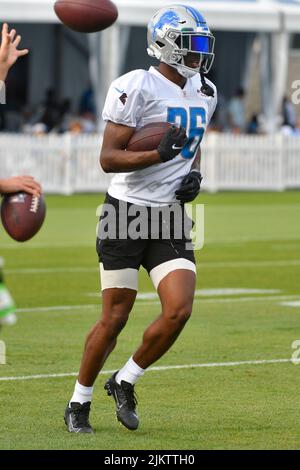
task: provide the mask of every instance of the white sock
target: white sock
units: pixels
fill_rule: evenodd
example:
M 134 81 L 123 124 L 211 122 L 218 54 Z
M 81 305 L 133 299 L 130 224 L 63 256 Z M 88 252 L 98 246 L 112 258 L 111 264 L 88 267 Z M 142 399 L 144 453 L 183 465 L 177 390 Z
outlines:
M 74 392 L 70 402 L 76 402 L 82 404 L 91 401 L 94 387 L 88 387 L 81 385 L 77 380 L 76 382 Z
M 137 381 L 144 373 L 146 369 L 143 369 L 137 365 L 134 361 L 132 357 L 131 357 L 122 369 L 120 369 L 116 377 L 116 381 L 120 386 L 121 382 L 121 381 L 125 381 L 134 385 Z

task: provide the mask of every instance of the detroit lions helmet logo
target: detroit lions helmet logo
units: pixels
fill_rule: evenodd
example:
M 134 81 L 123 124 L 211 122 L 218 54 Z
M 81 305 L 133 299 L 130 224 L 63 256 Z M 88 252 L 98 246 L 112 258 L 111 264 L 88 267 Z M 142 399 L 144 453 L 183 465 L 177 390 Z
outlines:
M 180 18 L 179 17 L 175 12 L 171 11 L 167 11 L 162 15 L 156 23 L 152 25 L 152 37 L 154 41 L 156 38 L 157 30 L 160 29 L 166 24 L 175 28 L 178 26 Z

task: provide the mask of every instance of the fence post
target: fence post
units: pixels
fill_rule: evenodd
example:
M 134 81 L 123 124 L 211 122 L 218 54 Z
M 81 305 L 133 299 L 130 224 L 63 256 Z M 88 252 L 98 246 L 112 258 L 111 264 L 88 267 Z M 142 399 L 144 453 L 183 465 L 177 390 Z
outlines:
M 0 365 L 5 365 L 6 363 L 6 346 L 5 342 L 1 340 L 0 343 Z
M 284 191 L 286 187 L 286 162 L 287 158 L 285 158 L 284 152 L 285 146 L 285 142 L 287 138 L 282 134 L 278 134 L 276 137 L 276 141 L 278 149 L 278 188 L 276 188 L 280 191 Z
M 216 132 L 212 132 L 208 134 L 210 149 L 210 157 L 208 167 L 208 176 L 209 182 L 208 191 L 211 192 L 216 192 L 218 189 L 218 183 L 216 180 L 216 174 L 217 154 L 216 156 L 217 150 L 217 145 L 219 136 Z
M 64 185 L 63 189 L 63 193 L 66 195 L 71 195 L 73 191 L 72 182 L 72 161 L 73 157 L 72 152 L 72 134 L 68 131 L 63 137 L 64 141 L 65 163 Z

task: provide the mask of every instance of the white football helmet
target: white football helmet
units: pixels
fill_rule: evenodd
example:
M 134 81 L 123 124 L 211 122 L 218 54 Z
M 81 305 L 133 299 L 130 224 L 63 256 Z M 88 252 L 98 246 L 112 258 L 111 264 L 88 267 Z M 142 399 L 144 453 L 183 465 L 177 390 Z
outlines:
M 210 30 L 206 21 L 200 12 L 196 9 L 192 7 L 183 5 L 170 5 L 170 6 L 162 8 L 153 16 L 148 25 L 148 54 L 169 65 L 176 68 L 179 73 L 184 77 L 189 78 L 200 72 L 207 75 L 211 67 L 214 59 L 214 47 L 215 39 Z

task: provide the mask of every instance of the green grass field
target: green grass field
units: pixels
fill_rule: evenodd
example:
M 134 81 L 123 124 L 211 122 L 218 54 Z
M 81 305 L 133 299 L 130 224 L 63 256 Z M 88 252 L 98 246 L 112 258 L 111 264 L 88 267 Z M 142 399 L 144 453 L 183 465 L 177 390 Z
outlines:
M 96 430 L 95 435 L 72 435 L 67 433 L 63 420 L 64 408 L 72 393 L 75 376 L 70 375 L 78 370 L 85 336 L 98 317 L 100 309 L 98 265 L 95 251 L 96 207 L 104 198 L 96 195 L 78 195 L 70 197 L 47 196 L 48 213 L 44 227 L 33 240 L 24 244 L 13 242 L 2 230 L 0 234 L 1 254 L 6 260 L 6 283 L 17 301 L 19 320 L 16 326 L 4 328 L 0 333 L 7 346 L 7 364 L 0 366 L 0 449 L 7 449 L 219 449 L 300 449 L 300 365 L 277 361 L 292 358 L 292 342 L 300 338 L 300 192 L 280 193 L 246 193 L 202 194 L 198 201 L 205 203 L 205 248 L 197 253 L 198 270 L 197 289 L 207 289 L 195 299 L 193 315 L 182 334 L 172 348 L 155 366 L 192 366 L 148 371 L 137 386 L 141 424 L 139 430 L 133 433 L 120 426 L 115 417 L 113 400 L 105 395 L 103 385 L 110 371 L 121 367 L 138 345 L 144 328 L 160 312 L 157 299 L 138 299 L 129 322 L 120 336 L 117 347 L 108 360 L 96 384 L 90 421 Z M 150 292 L 154 289 L 144 270 L 140 274 L 140 292 Z M 252 361 L 274 361 L 254 365 Z M 191 367 L 210 363 L 213 367 Z M 224 289 L 246 289 L 242 291 L 224 291 Z M 295 302 L 287 307 L 284 302 Z M 257 288 L 256 293 L 246 291 Z M 46 377 L 33 378 L 34 374 Z M 62 377 L 55 374 L 70 374 Z

